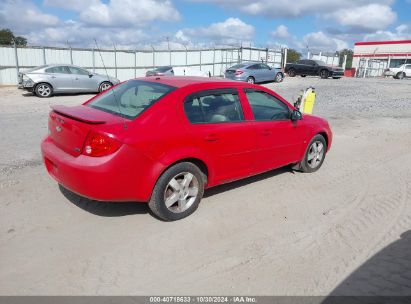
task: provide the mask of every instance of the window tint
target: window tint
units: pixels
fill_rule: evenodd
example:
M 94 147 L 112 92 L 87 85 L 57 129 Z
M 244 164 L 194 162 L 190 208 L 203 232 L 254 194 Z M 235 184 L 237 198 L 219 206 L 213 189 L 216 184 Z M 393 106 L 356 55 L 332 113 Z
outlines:
M 213 90 L 211 91 L 206 91 L 191 95 L 187 97 L 184 103 L 184 110 L 190 122 L 195 123 L 206 123 L 229 122 L 241 121 L 244 119 L 243 114 L 239 100 L 237 90 Z
M 411 65 L 406 65 L 406 69 L 411 69 Z
M 53 73 L 66 74 L 70 74 L 70 72 L 66 66 L 55 66 L 57 67 L 52 67 L 45 70 L 46 73 Z
M 172 67 L 170 66 L 162 66 L 164 67 L 159 67 L 154 70 L 161 73 L 162 73 L 166 72 L 172 69 Z
M 255 120 L 259 121 L 270 120 L 286 120 L 290 118 L 290 112 L 288 106 L 279 100 L 275 97 L 265 92 L 261 91 L 257 91 L 250 89 L 246 89 L 245 92 L 248 100 L 253 112 Z
M 257 70 L 255 69 L 260 69 L 260 64 L 255 64 L 250 66 L 246 69 Z
M 260 64 L 261 68 L 264 69 L 269 69 L 269 66 L 265 64 Z
M 89 75 L 89 72 L 83 69 L 75 67 L 70 66 L 68 67 L 70 71 L 72 74 L 81 75 Z
M 156 83 L 134 80 L 130 80 L 118 86 L 112 88 L 102 95 L 97 97 L 86 105 L 91 107 L 120 116 L 132 119 L 136 117 L 155 102 L 176 88 L 158 83 Z

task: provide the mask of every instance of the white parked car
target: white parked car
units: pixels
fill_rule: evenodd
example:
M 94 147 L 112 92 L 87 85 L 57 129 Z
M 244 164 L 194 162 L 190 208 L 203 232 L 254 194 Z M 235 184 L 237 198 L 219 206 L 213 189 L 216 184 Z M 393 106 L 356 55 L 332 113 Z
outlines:
M 149 76 L 194 76 L 209 77 L 209 75 L 207 72 L 197 69 L 189 67 L 180 67 L 166 66 L 162 66 L 160 67 L 155 68 L 157 69 L 147 71 L 146 74 L 147 78 Z
M 399 67 L 386 69 L 384 73 L 385 76 L 392 76 L 397 79 L 402 79 L 407 77 L 411 77 L 411 64 L 404 64 L 400 66 Z

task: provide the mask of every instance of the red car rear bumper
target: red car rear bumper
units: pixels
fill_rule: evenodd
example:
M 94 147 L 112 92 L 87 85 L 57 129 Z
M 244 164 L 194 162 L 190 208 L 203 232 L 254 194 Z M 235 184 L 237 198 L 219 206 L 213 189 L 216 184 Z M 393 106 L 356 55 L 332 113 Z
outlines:
M 85 197 L 96 200 L 105 201 L 137 201 L 146 202 L 150 199 L 152 190 L 156 181 L 156 173 L 151 171 L 155 168 L 162 170 L 159 165 L 154 164 L 152 160 L 136 152 L 133 148 L 123 145 L 117 152 L 105 157 L 92 157 L 81 155 L 76 157 L 69 154 L 57 147 L 49 137 L 42 140 L 41 149 L 45 165 L 48 172 L 57 182 L 73 192 Z M 153 172 L 149 174 L 142 175 L 142 172 Z

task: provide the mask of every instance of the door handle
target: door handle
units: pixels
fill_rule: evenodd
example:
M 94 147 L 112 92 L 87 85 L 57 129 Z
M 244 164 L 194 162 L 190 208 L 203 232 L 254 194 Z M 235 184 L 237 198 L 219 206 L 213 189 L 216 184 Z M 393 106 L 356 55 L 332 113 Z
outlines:
M 260 134 L 264 136 L 268 136 L 271 135 L 271 131 L 268 129 L 266 129 L 260 132 Z
M 209 134 L 211 135 L 207 135 L 204 139 L 205 141 L 210 142 L 214 142 L 218 141 L 219 138 L 218 137 L 216 134 Z

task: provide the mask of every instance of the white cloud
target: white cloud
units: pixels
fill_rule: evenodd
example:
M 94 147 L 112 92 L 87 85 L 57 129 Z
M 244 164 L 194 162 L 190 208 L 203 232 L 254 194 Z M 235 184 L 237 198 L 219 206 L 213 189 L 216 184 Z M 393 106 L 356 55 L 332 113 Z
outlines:
M 271 36 L 275 37 L 273 38 L 283 39 L 287 39 L 291 37 L 290 32 L 289 34 L 288 28 L 284 25 L 279 25 L 272 33 L 271 31 Z
M 392 11 L 391 7 L 386 5 L 376 4 L 370 4 L 363 6 L 358 6 L 354 9 L 352 8 L 348 8 L 340 9 L 332 13 L 326 15 L 326 19 L 335 20 L 339 24 L 350 28 L 357 29 L 365 31 L 372 31 L 384 29 L 393 23 L 396 19 L 396 13 Z
M 91 1 L 90 5 L 80 11 L 80 20 L 84 23 L 101 26 L 127 26 L 132 25 L 141 26 L 153 21 L 177 21 L 181 18 L 179 13 L 175 8 L 170 0 L 141 0 L 137 1 L 133 0 L 110 0 L 107 4 L 100 1 Z
M 85 6 L 85 3 L 89 7 L 96 4 L 100 3 L 100 0 L 87 0 L 87 3 L 83 0 L 44 0 L 43 3 L 44 6 L 53 7 L 59 8 L 72 11 L 80 11 L 84 10 Z
M 229 18 L 224 21 L 210 24 L 208 27 L 196 28 L 189 28 L 183 29 L 177 33 L 180 37 L 184 37 L 186 40 L 201 39 L 205 39 L 212 40 L 218 43 L 227 44 L 237 43 L 251 40 L 254 34 L 255 30 L 253 26 L 248 24 L 237 18 Z
M 314 32 L 306 34 L 303 38 L 303 43 L 299 43 L 299 47 L 302 49 L 307 47 L 311 50 L 326 51 L 334 51 L 344 49 L 350 46 L 344 41 L 334 37 L 328 35 L 321 31 L 317 31 L 319 32 Z
M 363 40 L 366 41 L 374 41 L 395 40 L 402 40 L 411 39 L 411 28 L 410 26 L 405 24 L 401 24 L 401 25 L 395 28 L 395 31 L 377 31 L 377 32 L 365 35 Z
M 27 29 L 34 29 L 41 28 L 45 26 L 53 26 L 59 24 L 59 19 L 52 15 L 43 13 L 31 2 L 20 0 L 6 0 L 0 8 L 0 24 L 5 27 L 8 27 L 17 33 L 23 32 Z

